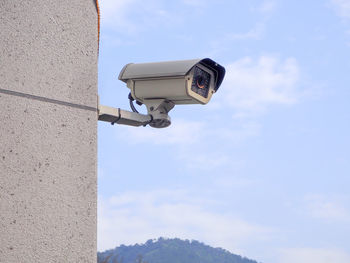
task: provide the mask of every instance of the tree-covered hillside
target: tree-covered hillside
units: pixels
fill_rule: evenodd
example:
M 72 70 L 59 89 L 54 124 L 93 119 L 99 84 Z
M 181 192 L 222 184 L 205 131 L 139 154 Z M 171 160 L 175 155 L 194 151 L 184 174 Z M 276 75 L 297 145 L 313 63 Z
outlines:
M 197 241 L 185 241 L 178 239 L 168 239 L 160 238 L 157 240 L 149 240 L 144 244 L 138 244 L 131 246 L 126 246 L 122 245 L 113 250 L 109 250 L 104 252 L 98 253 L 98 263 L 257 263 L 257 262 L 231 253 L 220 248 L 213 248 Z

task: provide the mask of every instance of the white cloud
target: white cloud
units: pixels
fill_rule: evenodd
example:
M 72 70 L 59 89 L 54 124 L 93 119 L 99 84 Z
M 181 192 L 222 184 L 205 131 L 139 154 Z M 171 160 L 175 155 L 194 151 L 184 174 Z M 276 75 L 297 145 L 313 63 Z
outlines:
M 183 3 L 190 6 L 199 7 L 204 6 L 202 5 L 206 2 L 203 0 L 183 0 Z
M 262 38 L 264 34 L 265 30 L 265 23 L 257 23 L 254 28 L 245 33 L 237 33 L 229 34 L 225 37 L 225 41 L 239 40 L 243 40 L 252 39 L 258 40 Z
M 350 17 L 350 0 L 331 0 L 331 2 L 335 8 L 338 15 L 344 18 L 349 19 Z
M 137 0 L 101 0 L 100 3 L 101 15 L 101 19 L 102 23 L 109 23 L 116 22 L 117 26 L 122 26 L 125 22 L 126 16 L 125 14 L 129 9 L 135 2 Z
M 208 142 L 209 136 L 215 133 L 215 129 L 209 129 L 205 123 L 199 122 L 179 120 L 175 120 L 170 127 L 163 129 L 156 129 L 148 127 L 141 130 L 130 127 L 122 127 L 119 132 L 123 133 L 122 138 L 129 138 L 126 141 L 138 144 L 143 143 L 157 145 L 167 145 L 172 147 L 174 157 L 182 163 L 186 169 L 203 170 L 207 170 L 214 169 L 228 162 L 229 158 L 223 152 L 215 152 L 215 148 L 210 151 L 203 150 L 207 145 L 202 142 Z M 220 137 L 212 137 L 220 140 Z
M 158 0 L 150 0 L 146 1 L 138 0 L 104 0 L 100 2 L 101 10 L 101 22 L 104 28 L 108 28 L 122 32 L 125 34 L 134 34 L 156 25 L 161 21 L 166 22 L 168 19 L 170 14 L 162 8 L 162 2 Z
M 254 27 L 246 32 L 242 32 L 236 33 L 238 32 L 230 32 L 226 33 L 221 36 L 214 38 L 211 42 L 211 48 L 209 52 L 210 57 L 211 56 L 216 56 L 217 53 L 227 52 L 231 52 L 233 43 L 237 41 L 261 40 L 264 36 L 266 29 L 266 22 L 257 22 Z
M 114 247 L 120 244 L 125 244 L 142 243 L 149 239 L 162 236 L 171 238 L 176 237 L 184 239 L 194 239 L 202 241 L 215 246 L 219 246 L 236 252 L 245 242 L 249 242 L 252 238 L 256 241 L 266 239 L 271 230 L 253 223 L 247 222 L 229 213 L 216 213 L 208 210 L 211 200 L 197 200 L 191 195 L 181 190 L 175 191 L 164 191 L 144 192 L 129 192 L 107 199 L 99 198 L 98 243 L 98 250 L 103 250 Z
M 181 3 L 177 3 L 178 7 L 169 9 L 166 2 L 161 0 L 149 0 L 145 1 L 141 0 L 103 0 L 100 5 L 101 7 L 101 19 L 102 27 L 122 33 L 125 40 L 125 35 L 135 36 L 133 37 L 139 36 L 139 33 L 146 32 L 153 29 L 160 30 L 159 26 L 165 26 L 184 25 L 185 21 L 188 17 L 187 12 L 196 6 L 196 12 L 199 7 L 205 4 L 194 0 L 185 0 Z
M 300 96 L 297 85 L 300 77 L 299 68 L 296 59 L 290 58 L 283 60 L 273 56 L 262 56 L 255 62 L 250 56 L 239 60 L 226 66 L 227 72 L 224 85 L 219 94 L 223 101 L 225 106 L 230 106 L 236 110 L 236 116 L 246 116 L 258 114 L 264 112 L 269 106 L 278 105 L 290 105 L 296 103 Z
M 255 136 L 259 133 L 260 127 L 256 122 L 246 122 L 242 124 L 234 129 L 230 129 L 229 124 L 224 127 L 213 127 L 210 122 L 200 122 L 178 119 L 174 119 L 170 127 L 163 129 L 156 129 L 148 127 L 144 129 L 136 129 L 132 127 L 121 126 L 119 133 L 123 133 L 123 138 L 127 137 L 130 138 L 129 142 L 137 144 L 142 143 L 149 143 L 157 145 L 174 145 L 185 149 L 194 147 L 193 145 L 199 146 L 209 144 L 215 138 L 223 140 L 229 143 L 238 143 L 244 140 L 248 137 Z
M 350 263 L 350 255 L 343 251 L 336 249 L 311 248 L 292 248 L 290 249 L 286 249 L 281 252 L 282 255 L 279 263 L 328 263 L 332 262 L 337 263 Z
M 267 0 L 263 2 L 259 8 L 259 11 L 264 14 L 270 14 L 275 11 L 276 7 L 276 2 L 271 0 Z
M 203 138 L 200 137 L 205 135 L 203 134 L 205 124 L 201 122 L 188 121 L 180 120 L 176 120 L 172 122 L 177 125 L 172 125 L 165 129 L 156 129 L 148 127 L 142 130 L 131 127 L 123 127 L 123 133 L 127 136 L 132 138 L 131 142 L 136 144 L 141 143 L 149 143 L 161 145 L 165 144 L 170 145 L 191 145 L 197 143 Z M 200 136 L 190 136 L 190 134 L 197 134 Z
M 328 222 L 350 222 L 350 210 L 343 204 L 347 202 L 338 198 L 320 195 L 310 195 L 305 198 L 306 200 L 306 207 L 308 214 L 314 218 L 324 220 Z
M 257 17 L 257 21 L 253 27 L 249 30 L 244 32 L 231 32 L 224 34 L 220 37 L 217 37 L 211 42 L 212 50 L 210 51 L 212 55 L 225 51 L 225 54 L 232 49 L 232 43 L 238 41 L 249 41 L 254 40 L 252 41 L 260 40 L 264 38 L 268 22 L 271 16 L 275 11 L 277 6 L 276 1 L 270 0 L 265 0 L 259 5 L 252 7 L 250 11 L 253 12 L 252 16 Z
M 338 16 L 342 18 L 344 22 L 348 23 L 350 20 L 350 0 L 330 0 L 330 1 Z M 348 37 L 350 36 L 350 30 L 348 30 L 345 32 Z M 348 41 L 347 45 L 350 46 L 350 42 Z
M 225 153 L 221 152 L 216 149 L 212 149 L 212 151 L 203 151 L 199 149 L 197 150 L 191 149 L 187 146 L 185 149 L 181 149 L 177 153 L 177 158 L 185 164 L 187 169 L 190 169 L 196 171 L 210 170 L 214 170 L 219 167 L 223 166 L 227 164 L 231 164 L 232 166 L 232 161 L 230 157 Z
M 118 130 L 118 138 L 123 138 L 123 141 L 134 144 L 141 144 L 139 143 L 158 145 L 167 145 L 172 147 L 174 157 L 181 162 L 186 169 L 206 171 L 215 169 L 228 164 L 232 165 L 236 164 L 224 146 L 231 145 L 230 151 L 235 144 L 236 145 L 247 139 L 258 135 L 260 131 L 260 126 L 254 122 L 250 121 L 242 123 L 236 126 L 232 125 L 230 119 L 224 127 L 213 126 L 212 122 L 203 122 L 187 121 L 179 119 L 174 119 L 170 127 L 163 129 L 156 129 L 148 127 L 143 129 L 136 129 L 132 127 L 120 126 Z

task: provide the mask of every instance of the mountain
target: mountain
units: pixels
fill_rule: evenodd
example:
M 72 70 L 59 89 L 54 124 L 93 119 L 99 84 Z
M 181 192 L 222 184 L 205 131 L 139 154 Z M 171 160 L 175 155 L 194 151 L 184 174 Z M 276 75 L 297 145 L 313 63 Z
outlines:
M 168 239 L 160 238 L 157 240 L 149 240 L 144 244 L 138 244 L 131 246 L 122 245 L 112 250 L 106 250 L 108 251 L 98 253 L 98 263 L 257 263 L 257 262 L 231 253 L 223 249 L 211 247 L 197 241 L 193 241 L 176 239 Z

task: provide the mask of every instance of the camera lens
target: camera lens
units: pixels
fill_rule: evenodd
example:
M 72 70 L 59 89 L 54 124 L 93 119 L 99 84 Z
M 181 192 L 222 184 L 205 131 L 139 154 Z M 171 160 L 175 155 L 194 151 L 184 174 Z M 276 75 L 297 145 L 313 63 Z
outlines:
M 210 79 L 211 75 L 206 71 L 201 68 L 196 66 L 194 71 L 194 75 L 192 85 L 191 90 L 205 98 L 209 97 L 208 96 L 210 84 Z
M 197 79 L 197 87 L 203 89 L 204 88 L 204 84 L 203 86 L 204 83 L 204 80 L 202 76 L 199 76 Z

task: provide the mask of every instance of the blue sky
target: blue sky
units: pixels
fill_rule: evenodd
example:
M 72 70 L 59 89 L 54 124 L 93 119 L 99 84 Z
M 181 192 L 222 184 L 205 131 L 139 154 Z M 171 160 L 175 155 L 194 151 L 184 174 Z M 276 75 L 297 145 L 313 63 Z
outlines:
M 177 106 L 171 112 L 172 126 L 166 129 L 137 128 L 99 123 L 99 174 L 98 247 L 100 251 L 124 244 L 142 243 L 149 239 L 160 237 L 195 239 L 265 263 L 350 263 L 350 125 L 349 121 L 350 73 L 350 0 L 313 0 L 307 1 L 275 0 L 211 0 L 100 0 L 102 20 L 99 66 L 99 96 L 102 104 L 128 109 L 128 88 L 116 78 L 123 66 L 131 62 L 147 62 L 210 57 L 226 67 L 227 74 L 223 84 L 208 105 Z

